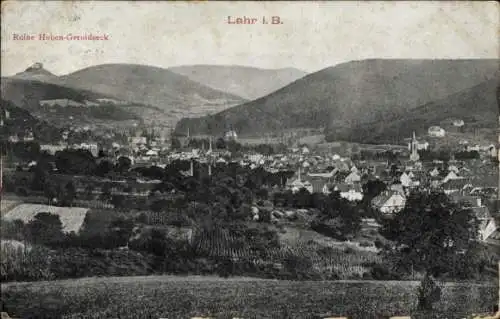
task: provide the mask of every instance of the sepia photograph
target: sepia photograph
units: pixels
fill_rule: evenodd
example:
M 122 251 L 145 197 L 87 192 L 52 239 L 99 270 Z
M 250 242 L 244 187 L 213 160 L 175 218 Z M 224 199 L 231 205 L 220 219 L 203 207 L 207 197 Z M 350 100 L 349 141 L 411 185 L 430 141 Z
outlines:
M 500 81 L 500 4 L 492 1 L 13 1 L 1 2 L 0 205 L 0 259 L 1 319 L 385 319 L 500 319 Z

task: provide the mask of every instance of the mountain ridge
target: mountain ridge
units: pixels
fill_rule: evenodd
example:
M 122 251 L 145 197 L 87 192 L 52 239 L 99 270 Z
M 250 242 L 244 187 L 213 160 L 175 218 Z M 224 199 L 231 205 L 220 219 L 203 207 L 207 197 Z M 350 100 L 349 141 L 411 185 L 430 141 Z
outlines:
M 393 116 L 383 121 L 368 123 L 350 129 L 346 131 L 326 131 L 326 141 L 342 140 L 348 137 L 353 142 L 380 143 L 393 143 L 409 137 L 413 131 L 420 136 L 426 136 L 429 126 L 441 126 L 449 130 L 446 123 L 456 119 L 463 120 L 465 124 L 462 130 L 464 134 L 473 133 L 474 129 L 486 130 L 490 140 L 495 143 L 495 133 L 498 128 L 498 117 L 500 113 L 500 79 L 491 79 L 475 86 L 450 95 L 446 97 Z M 471 112 L 472 106 L 476 112 Z
M 342 63 L 310 74 L 262 98 L 234 107 L 211 116 L 193 119 L 183 119 L 177 125 L 176 132 L 185 132 L 188 126 L 193 134 L 222 134 L 230 125 L 242 135 L 249 135 L 255 132 L 264 133 L 303 128 L 324 128 L 328 131 L 341 130 L 371 122 L 383 120 L 417 107 L 432 102 L 477 85 L 482 82 L 498 77 L 498 59 L 427 60 L 383 59 L 371 59 Z
M 237 95 L 249 100 L 253 100 L 271 93 L 307 75 L 307 72 L 292 67 L 272 69 L 259 68 L 250 66 L 231 65 L 194 64 L 196 65 L 182 65 L 169 68 L 173 72 L 186 76 L 192 80 L 215 89 Z
M 60 77 L 63 82 L 67 85 L 83 89 L 90 89 L 96 92 L 114 96 L 121 99 L 133 102 L 140 103 L 149 104 L 160 107 L 164 107 L 163 103 L 179 102 L 195 89 L 203 95 L 211 99 L 225 98 L 229 100 L 242 101 L 240 97 L 235 96 L 209 88 L 204 87 L 200 84 L 195 82 L 184 76 L 179 75 L 164 68 L 134 64 L 111 63 L 109 64 L 102 64 L 85 68 Z M 162 86 L 167 86 L 168 90 L 158 97 L 151 96 L 151 93 Z M 177 95 L 182 95 L 181 99 Z
M 246 101 L 240 97 L 228 94 L 202 85 L 182 76 L 162 68 L 132 64 L 106 64 L 88 67 L 62 76 L 57 76 L 44 69 L 42 63 L 37 63 L 11 77 L 2 77 L 2 98 L 12 101 L 16 105 L 32 111 L 37 111 L 41 100 L 56 99 L 68 99 L 80 102 L 87 100 L 93 102 L 97 99 L 102 98 L 125 102 L 133 107 L 128 109 L 139 116 L 144 117 L 148 123 L 159 121 L 171 127 L 182 117 L 214 113 L 236 104 Z M 145 110 L 140 109 L 141 104 Z

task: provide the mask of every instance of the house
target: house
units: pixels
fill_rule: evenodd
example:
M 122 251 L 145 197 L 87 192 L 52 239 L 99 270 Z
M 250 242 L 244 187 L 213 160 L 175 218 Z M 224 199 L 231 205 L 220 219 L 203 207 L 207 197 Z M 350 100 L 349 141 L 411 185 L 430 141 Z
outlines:
M 25 135 L 23 139 L 24 142 L 29 142 L 34 140 L 34 136 L 31 130 L 28 130 Z
M 150 149 L 150 151 L 149 149 L 146 153 L 146 156 L 157 157 L 158 155 L 158 151 Z
M 500 245 L 500 216 L 494 216 L 488 223 L 484 229 L 482 234 L 480 234 L 484 237 L 482 238 L 483 240 L 493 244 Z
M 415 147 L 417 151 L 424 150 L 428 150 L 429 148 L 429 142 L 426 141 L 416 140 L 412 146 L 412 142 L 408 142 L 408 149 L 411 153 L 413 147 Z
M 341 197 L 346 199 L 350 201 L 361 201 L 363 198 L 363 192 L 360 186 L 359 185 L 339 184 L 334 187 L 334 191 L 338 191 L 339 192 Z
M 405 187 L 409 187 L 413 185 L 413 183 L 412 179 L 410 175 L 412 173 L 408 174 L 405 171 L 400 177 L 400 181 L 404 188 Z
M 361 176 L 356 172 L 352 172 L 345 178 L 344 182 L 347 184 L 352 184 L 357 183 L 361 181 Z
M 455 172 L 457 175 L 460 171 L 456 165 L 449 165 L 448 167 L 448 171 L 453 172 Z
M 405 193 L 405 191 L 403 186 L 404 185 L 395 183 L 391 185 L 390 185 L 389 189 L 392 191 L 399 193 L 404 195 Z
M 99 103 L 97 103 L 87 100 L 85 100 L 84 103 L 86 106 L 99 106 Z
M 78 107 L 85 106 L 85 104 L 68 99 L 54 99 L 52 100 L 42 100 L 39 102 L 40 106 L 49 107 L 59 106 L 62 107 Z
M 498 157 L 499 155 L 496 147 L 494 146 L 496 145 L 490 145 L 488 149 L 489 156 L 492 157 Z
M 83 143 L 79 144 L 73 146 L 76 148 L 78 148 L 90 151 L 91 154 L 95 157 L 99 156 L 98 155 L 99 149 L 97 144 L 95 143 Z
M 324 185 L 322 191 L 323 194 L 327 195 L 331 193 L 332 185 L 328 183 Z
M 444 137 L 446 133 L 446 131 L 442 128 L 438 126 L 431 126 L 428 130 L 428 135 L 434 137 Z
M 442 183 L 441 182 L 441 178 L 438 176 L 433 176 L 435 177 L 431 177 L 428 182 L 429 182 L 429 186 L 432 188 L 439 188 Z
M 308 181 L 302 181 L 298 179 L 295 179 L 289 186 L 289 190 L 290 188 L 292 192 L 295 193 L 299 191 L 304 188 L 305 189 L 310 193 L 313 193 L 313 185 Z
M 329 179 L 334 177 L 334 176 L 337 171 L 337 169 L 334 169 L 329 172 L 319 173 L 308 173 L 307 175 L 310 177 L 318 177 L 325 178 Z
M 459 177 L 455 171 L 449 171 L 449 172 L 444 179 L 443 177 L 442 183 L 446 183 L 451 180 L 462 179 L 462 177 Z
M 461 196 L 459 195 L 452 198 L 456 201 L 462 204 L 463 207 L 471 209 L 474 213 L 479 223 L 479 227 L 478 231 L 479 239 L 484 241 L 491 237 L 498 228 L 496 221 L 492 216 L 488 207 L 482 201 L 481 197 L 473 196 Z
M 480 239 L 484 241 L 491 240 L 493 240 L 500 241 L 500 229 L 499 225 L 496 220 L 497 219 L 491 218 L 485 222 L 482 226 L 482 228 L 480 224 L 479 233 Z
M 224 140 L 227 141 L 237 141 L 238 137 L 237 132 L 233 130 L 232 129 L 226 132 L 225 132 L 224 136 Z
M 406 197 L 398 191 L 387 190 L 382 193 L 376 197 L 372 201 L 372 207 L 377 209 L 384 214 L 392 214 L 397 213 L 402 210 L 405 206 L 406 202 Z
M 43 144 L 41 144 L 40 147 L 40 151 L 44 151 L 51 155 L 54 155 L 56 152 L 61 151 L 65 149 L 65 146 L 61 145 Z
M 329 181 L 328 180 L 320 178 L 316 178 L 314 179 L 310 179 L 309 182 L 311 183 L 312 187 L 312 193 L 320 193 L 327 194 L 329 193 L 331 188 L 331 184 L 327 182 Z
M 441 186 L 443 190 L 447 195 L 451 194 L 455 192 L 460 192 L 466 189 L 469 184 L 470 184 L 470 180 L 465 178 L 459 178 L 457 179 L 451 179 L 446 182 L 441 184 Z
M 147 138 L 142 136 L 136 136 L 129 138 L 129 140 L 130 144 L 134 145 L 147 144 Z

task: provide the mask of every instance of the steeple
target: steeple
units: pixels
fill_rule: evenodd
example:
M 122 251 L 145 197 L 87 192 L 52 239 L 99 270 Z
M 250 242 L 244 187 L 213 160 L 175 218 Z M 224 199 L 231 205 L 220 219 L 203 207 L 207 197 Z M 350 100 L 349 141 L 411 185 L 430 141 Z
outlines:
M 188 126 L 187 131 L 187 138 L 190 138 L 190 130 Z
M 410 159 L 410 160 L 415 162 L 419 160 L 418 147 L 415 133 L 413 130 L 413 136 L 412 141 L 410 145 L 411 150 Z

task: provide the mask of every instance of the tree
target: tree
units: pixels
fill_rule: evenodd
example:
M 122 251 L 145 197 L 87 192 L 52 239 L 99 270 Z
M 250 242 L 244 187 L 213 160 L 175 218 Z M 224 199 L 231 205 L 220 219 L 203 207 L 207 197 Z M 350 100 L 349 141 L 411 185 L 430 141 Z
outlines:
M 390 167 L 390 176 L 394 178 L 398 177 L 399 173 L 399 168 L 397 164 L 392 164 Z
M 50 206 L 51 203 L 57 195 L 57 193 L 56 186 L 51 182 L 49 181 L 45 183 L 43 188 L 44 194 L 44 195 L 47 199 Z
M 94 195 L 93 196 L 94 186 L 91 184 L 87 184 L 85 187 L 85 195 L 86 199 L 91 200 L 93 199 Z
M 222 137 L 217 139 L 215 145 L 216 149 L 226 149 L 226 143 L 225 141 Z
M 436 284 L 430 276 L 426 274 L 423 279 L 420 286 L 418 288 L 418 302 L 417 309 L 423 311 L 432 311 L 433 303 L 438 302 L 441 298 L 441 290 Z
M 95 159 L 92 155 L 88 150 L 79 149 L 77 150 L 65 150 L 57 152 L 55 156 L 56 157 L 55 161 L 57 169 L 64 174 L 73 174 L 88 175 L 94 172 L 96 167 Z
M 242 145 L 235 141 L 228 141 L 225 148 L 226 148 L 231 152 L 237 152 L 241 151 L 242 147 Z M 224 148 L 223 146 L 222 148 Z
M 121 195 L 113 195 L 111 199 L 111 203 L 115 208 L 119 209 L 124 207 L 125 201 L 125 196 Z
M 32 160 L 38 158 L 40 154 L 40 145 L 36 142 L 18 142 L 12 144 L 12 153 L 18 157 L 27 160 Z
M 303 188 L 302 188 L 295 194 L 294 207 L 299 208 L 310 208 L 311 206 L 311 195 L 307 189 Z
M 386 190 L 387 187 L 385 183 L 379 180 L 371 180 L 366 183 L 362 186 L 364 195 L 363 197 L 363 201 L 368 204 L 372 201 L 373 197 L 374 198 Z
M 462 160 L 479 159 L 480 157 L 480 156 L 479 152 L 475 151 L 459 151 L 461 152 L 456 152 L 454 155 L 457 160 Z
M 153 229 L 151 232 L 151 237 L 146 247 L 147 251 L 159 257 L 164 257 L 167 249 L 166 242 L 166 238 L 165 234 L 161 231 L 157 229 Z
M 405 208 L 394 216 L 394 218 L 385 220 L 382 225 L 381 234 L 386 238 L 394 243 L 391 247 L 386 248 L 384 254 L 398 272 L 409 273 L 416 271 L 423 271 L 433 276 L 437 276 L 454 271 L 456 261 L 461 259 L 470 251 L 477 236 L 477 221 L 472 210 L 464 209 L 452 201 L 443 192 L 433 192 L 431 193 L 414 193 L 409 196 Z
M 111 192 L 112 185 L 110 183 L 106 183 L 102 186 L 102 190 L 101 199 L 106 200 L 110 200 L 111 198 L 112 193 Z
M 65 187 L 65 191 L 63 199 L 63 205 L 67 206 L 71 206 L 73 205 L 73 201 L 76 199 L 76 189 L 72 181 L 71 181 L 67 183 Z
M 64 238 L 63 228 L 62 223 L 58 215 L 45 212 L 40 212 L 35 215 L 33 220 L 26 224 L 25 229 L 25 236 L 28 241 L 35 244 L 43 244 L 48 245 L 60 243 Z
M 109 233 L 109 238 L 112 244 L 112 246 L 117 247 L 124 246 L 128 244 L 131 235 L 134 227 L 134 223 L 133 220 L 121 218 L 115 220 L 110 224 L 108 229 Z
M 36 166 L 34 171 L 34 175 L 32 185 L 32 189 L 36 191 L 40 191 L 44 189 L 49 179 L 49 176 L 47 167 L 46 163 L 42 162 L 38 162 Z
M 123 173 L 128 171 L 131 167 L 131 162 L 130 158 L 124 156 L 120 156 L 122 157 L 119 157 L 117 163 L 115 167 L 115 170 L 120 173 Z
M 182 146 L 180 141 L 177 137 L 173 137 L 171 140 L 171 148 L 174 149 L 180 149 Z
M 261 199 L 266 200 L 269 198 L 269 193 L 267 189 L 265 188 L 261 188 L 257 190 L 256 195 L 257 197 Z
M 103 177 L 110 173 L 113 169 L 113 164 L 108 160 L 101 160 L 97 166 L 96 165 L 95 174 L 98 176 Z
M 316 203 L 321 212 L 313 221 L 311 224 L 312 229 L 327 236 L 342 240 L 345 240 L 358 232 L 361 227 L 361 216 L 357 208 L 345 199 L 341 198 L 339 192 L 333 192 L 324 199 L 322 203 Z

